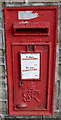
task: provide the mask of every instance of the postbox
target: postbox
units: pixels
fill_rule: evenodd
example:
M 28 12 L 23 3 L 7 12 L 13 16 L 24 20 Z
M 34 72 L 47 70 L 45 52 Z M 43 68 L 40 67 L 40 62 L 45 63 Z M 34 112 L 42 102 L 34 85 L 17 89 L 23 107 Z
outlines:
M 8 89 L 8 102 L 9 114 L 12 115 L 52 115 L 53 113 L 54 90 L 55 70 L 56 55 L 57 35 L 57 24 L 58 8 L 54 6 L 46 7 L 34 6 L 32 7 L 6 7 L 4 10 L 5 35 L 6 43 L 6 57 L 7 69 Z

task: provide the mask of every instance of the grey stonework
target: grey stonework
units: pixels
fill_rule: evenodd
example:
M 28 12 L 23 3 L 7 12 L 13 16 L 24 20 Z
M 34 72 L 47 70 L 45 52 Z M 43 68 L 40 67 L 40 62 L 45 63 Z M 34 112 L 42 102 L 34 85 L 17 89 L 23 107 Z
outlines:
M 37 119 L 37 118 L 41 120 L 41 119 L 50 118 L 54 118 L 58 117 L 57 118 L 61 117 L 61 80 L 60 82 L 61 78 L 61 3 L 59 3 L 60 0 L 55 0 L 58 1 L 58 3 L 45 3 L 47 2 L 43 3 L 38 3 L 35 2 L 39 0 L 29 0 L 30 3 L 29 4 L 27 3 L 26 5 L 25 1 L 27 0 L 0 0 L 0 115 L 1 119 L 5 118 L 6 119 L 12 119 L 19 118 L 17 119 L 23 118 L 21 119 L 25 118 L 30 120 L 31 117 L 31 119 L 35 118 L 35 120 Z M 58 29 L 58 36 L 59 42 L 57 44 L 57 48 L 56 63 L 56 73 L 55 88 L 55 92 L 54 90 L 55 95 L 54 100 L 54 115 L 52 116 L 34 116 L 36 117 L 32 116 L 9 116 L 8 113 L 8 98 L 7 100 L 8 96 L 7 84 L 7 80 L 6 65 L 5 50 L 5 44 L 4 29 L 4 10 L 3 12 L 4 7 L 9 6 L 27 6 L 31 5 L 29 6 L 33 5 L 31 6 L 36 5 L 36 6 L 38 5 L 42 6 L 49 5 L 58 5 L 59 9 L 58 24 L 59 22 Z M 40 2 L 40 0 L 38 1 Z M 49 0 L 45 0 L 47 1 Z M 36 3 L 33 3 L 34 2 Z

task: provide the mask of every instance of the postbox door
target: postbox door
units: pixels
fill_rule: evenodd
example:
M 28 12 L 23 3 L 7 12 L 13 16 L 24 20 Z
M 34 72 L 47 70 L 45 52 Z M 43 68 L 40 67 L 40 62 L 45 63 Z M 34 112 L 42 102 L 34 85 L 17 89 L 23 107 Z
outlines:
M 47 83 L 48 81 L 48 69 L 49 65 L 48 52 L 49 48 L 48 45 L 39 45 L 41 44 L 37 45 L 38 44 L 34 45 L 31 44 L 31 45 L 26 44 L 28 45 L 21 44 L 23 45 L 19 44 L 12 44 L 12 48 L 13 58 L 12 60 L 13 64 L 13 77 L 14 83 L 13 81 L 14 85 L 14 109 L 17 110 L 23 110 L 27 109 L 28 110 L 37 109 L 41 110 L 39 109 L 47 109 L 47 97 L 48 85 L 47 87 L 48 83 Z

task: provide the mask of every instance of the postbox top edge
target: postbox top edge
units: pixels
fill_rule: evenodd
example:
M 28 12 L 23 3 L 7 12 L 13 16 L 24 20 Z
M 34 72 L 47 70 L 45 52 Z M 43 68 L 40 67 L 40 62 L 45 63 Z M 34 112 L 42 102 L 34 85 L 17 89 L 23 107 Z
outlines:
M 30 10 L 34 9 L 39 10 L 41 9 L 46 10 L 58 10 L 58 6 L 23 6 L 25 7 L 22 6 L 20 7 L 4 7 L 4 11 L 7 10 L 5 11 L 16 10 L 28 10 L 26 9 Z

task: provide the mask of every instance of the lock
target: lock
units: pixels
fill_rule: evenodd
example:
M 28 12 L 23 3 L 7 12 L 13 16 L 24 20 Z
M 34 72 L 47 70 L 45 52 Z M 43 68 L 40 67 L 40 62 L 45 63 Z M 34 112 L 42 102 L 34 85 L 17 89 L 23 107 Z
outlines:
M 20 85 L 21 86 L 23 86 L 23 82 L 21 80 Z

